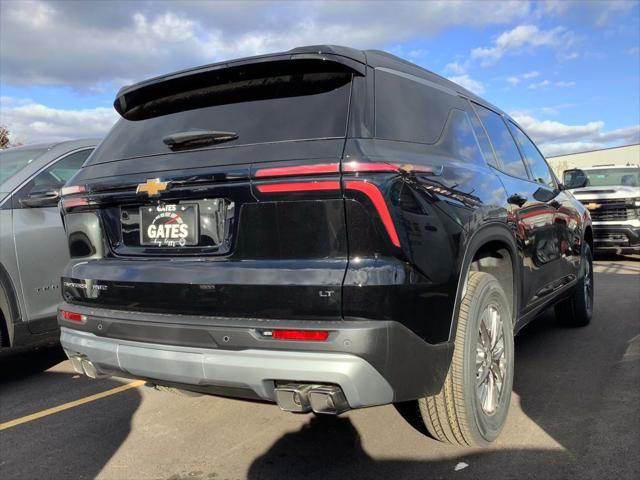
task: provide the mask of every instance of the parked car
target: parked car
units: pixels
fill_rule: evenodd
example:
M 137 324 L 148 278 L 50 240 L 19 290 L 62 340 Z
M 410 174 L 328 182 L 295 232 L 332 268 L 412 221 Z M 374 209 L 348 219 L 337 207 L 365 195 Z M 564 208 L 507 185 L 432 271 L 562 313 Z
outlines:
M 57 340 L 59 333 L 57 321 L 57 307 L 61 300 L 60 289 L 60 276 L 69 259 L 67 241 L 63 228 L 58 205 L 61 189 L 65 182 L 73 176 L 96 146 L 97 140 L 79 140 L 59 143 L 11 148 L 0 152 L 0 347 L 24 346 L 45 341 Z
M 587 208 L 565 193 L 541 154 L 517 123 L 495 107 L 456 84 L 385 52 L 313 45 L 275 54 L 206 66 L 159 77 L 120 90 L 113 105 L 122 117 L 70 184 L 61 203 L 72 256 L 61 281 L 65 302 L 60 308 L 61 341 L 76 370 L 93 377 L 112 375 L 143 379 L 163 387 L 271 401 L 288 411 L 338 414 L 348 409 L 412 401 L 418 418 L 436 439 L 461 445 L 484 444 L 496 438 L 507 416 L 514 369 L 514 334 L 545 308 L 555 305 L 562 322 L 582 326 L 590 322 L 593 301 L 592 228 Z
M 565 171 L 563 177 L 565 183 L 575 197 L 587 207 L 590 211 L 593 223 L 595 251 L 611 251 L 619 253 L 640 253 L 640 165 L 603 165 L 582 169 L 573 169 Z

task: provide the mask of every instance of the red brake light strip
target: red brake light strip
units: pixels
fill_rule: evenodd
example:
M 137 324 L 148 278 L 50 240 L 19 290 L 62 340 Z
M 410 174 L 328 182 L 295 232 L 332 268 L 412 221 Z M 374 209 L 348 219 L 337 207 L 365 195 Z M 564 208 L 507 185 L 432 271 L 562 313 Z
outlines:
M 345 184 L 346 189 L 359 191 L 367 195 L 374 205 L 392 242 L 396 247 L 400 247 L 400 241 L 392 219 L 386 203 L 379 189 L 373 184 L 362 181 L 347 181 Z
M 314 191 L 323 191 L 340 190 L 340 181 L 307 181 L 305 182 L 295 182 L 279 183 L 259 185 L 257 187 L 258 191 L 262 193 L 284 193 L 291 192 Z
M 79 313 L 64 310 L 60 310 L 60 313 L 63 319 L 80 323 L 85 323 L 86 321 L 86 316 Z
M 305 165 L 285 167 L 266 168 L 257 170 L 255 176 L 257 178 L 305 175 L 321 174 L 334 173 L 339 173 L 340 169 L 340 165 L 336 162 L 331 164 L 323 164 Z
M 266 331 L 264 336 L 270 336 L 274 339 L 281 340 L 316 341 L 326 341 L 329 336 L 329 331 L 317 330 L 272 330 L 270 335 Z

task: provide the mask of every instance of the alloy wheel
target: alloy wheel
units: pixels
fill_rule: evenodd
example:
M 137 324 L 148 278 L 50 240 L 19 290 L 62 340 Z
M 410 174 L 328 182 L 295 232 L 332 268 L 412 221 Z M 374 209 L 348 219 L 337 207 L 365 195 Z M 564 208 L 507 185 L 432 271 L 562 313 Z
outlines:
M 505 350 L 504 331 L 502 320 L 499 310 L 495 305 L 491 304 L 484 309 L 480 320 L 476 353 L 476 394 L 484 413 L 490 416 L 496 413 L 503 390 L 507 370 Z

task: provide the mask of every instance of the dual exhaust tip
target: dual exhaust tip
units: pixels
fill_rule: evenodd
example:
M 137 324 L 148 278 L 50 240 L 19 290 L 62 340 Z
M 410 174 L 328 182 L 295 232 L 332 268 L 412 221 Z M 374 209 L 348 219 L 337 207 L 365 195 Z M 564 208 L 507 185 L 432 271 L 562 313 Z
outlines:
M 109 375 L 102 374 L 91 361 L 82 355 L 68 355 L 73 368 L 77 373 L 85 375 L 93 379 L 100 379 L 109 377 Z
M 331 385 L 305 384 L 285 384 L 279 385 L 275 388 L 276 400 L 279 407 L 285 411 L 300 413 L 307 413 L 311 411 L 318 414 L 338 415 L 350 409 L 350 407 L 342 390 L 339 386 Z

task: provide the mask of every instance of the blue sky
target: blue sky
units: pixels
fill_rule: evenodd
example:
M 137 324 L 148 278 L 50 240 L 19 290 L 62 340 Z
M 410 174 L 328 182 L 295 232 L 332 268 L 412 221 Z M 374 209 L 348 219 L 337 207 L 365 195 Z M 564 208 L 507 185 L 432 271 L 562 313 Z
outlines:
M 15 140 L 29 143 L 105 134 L 117 117 L 111 106 L 116 91 L 124 84 L 181 68 L 237 57 L 286 49 L 305 44 L 328 43 L 387 50 L 460 83 L 513 115 L 549 155 L 640 142 L 640 1 L 606 1 L 388 2 L 284 1 L 240 2 L 163 1 L 125 2 L 18 1 L 4 0 L 0 5 L 0 123 L 8 125 Z

